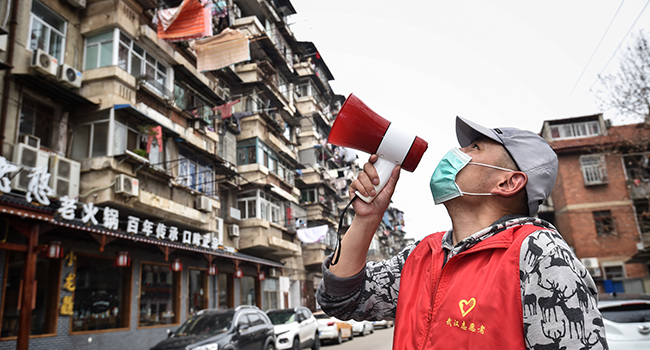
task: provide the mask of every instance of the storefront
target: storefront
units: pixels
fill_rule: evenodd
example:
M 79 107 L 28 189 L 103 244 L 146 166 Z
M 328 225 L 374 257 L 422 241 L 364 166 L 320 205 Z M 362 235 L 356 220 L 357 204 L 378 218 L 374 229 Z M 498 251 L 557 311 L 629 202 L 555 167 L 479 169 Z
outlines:
M 188 227 L 168 227 L 163 236 L 161 226 L 147 223 L 148 219 L 142 218 L 139 226 L 134 226 L 136 217 L 130 215 L 122 217 L 116 209 L 95 207 L 86 203 L 72 206 L 63 199 L 44 205 L 13 193 L 0 194 L 0 223 L 1 321 L 0 348 L 44 348 L 69 349 L 73 348 L 100 349 L 148 348 L 165 338 L 168 330 L 173 330 L 191 315 L 204 308 L 230 308 L 245 304 L 266 309 L 277 306 L 279 282 L 273 276 L 284 266 L 280 263 L 238 253 L 231 248 L 221 246 L 207 233 L 190 232 Z

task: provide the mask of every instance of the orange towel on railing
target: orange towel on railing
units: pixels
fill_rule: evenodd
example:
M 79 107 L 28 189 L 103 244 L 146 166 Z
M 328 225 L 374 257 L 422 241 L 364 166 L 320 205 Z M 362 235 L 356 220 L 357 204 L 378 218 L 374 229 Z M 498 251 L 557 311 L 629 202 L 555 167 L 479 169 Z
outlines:
M 170 23 L 165 31 L 162 20 L 158 20 L 158 27 L 157 31 L 159 39 L 163 39 L 167 41 L 184 41 L 202 38 L 206 33 L 206 8 L 197 0 L 184 0 L 173 15 L 171 19 L 166 19 L 165 23 Z
M 191 46 L 196 51 L 197 57 L 197 69 L 199 72 L 216 70 L 240 62 L 250 60 L 249 39 L 239 30 L 233 30 L 229 28 L 225 28 L 220 34 L 194 42 Z

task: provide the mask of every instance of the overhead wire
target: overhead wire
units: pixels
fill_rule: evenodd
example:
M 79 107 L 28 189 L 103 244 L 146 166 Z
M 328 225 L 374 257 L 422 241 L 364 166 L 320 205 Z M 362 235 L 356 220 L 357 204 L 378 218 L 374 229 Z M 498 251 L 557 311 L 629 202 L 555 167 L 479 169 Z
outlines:
M 575 83 L 565 101 L 565 105 L 569 99 L 572 95 L 575 89 L 582 78 L 584 74 L 595 55 L 612 25 L 614 21 L 619 13 L 625 1 L 626 0 L 622 0 L 619 6 L 614 15 L 610 21 L 606 29 L 595 48 Z
M 650 3 L 650 0 L 648 0 L 626 33 L 619 43 L 617 47 L 612 54 L 606 63 L 603 67 L 594 81 L 590 86 L 588 90 L 584 95 L 582 100 L 584 100 L 588 94 L 592 91 L 593 86 L 597 83 L 601 75 L 607 67 L 617 53 L 623 43 L 627 38 L 630 33 Z

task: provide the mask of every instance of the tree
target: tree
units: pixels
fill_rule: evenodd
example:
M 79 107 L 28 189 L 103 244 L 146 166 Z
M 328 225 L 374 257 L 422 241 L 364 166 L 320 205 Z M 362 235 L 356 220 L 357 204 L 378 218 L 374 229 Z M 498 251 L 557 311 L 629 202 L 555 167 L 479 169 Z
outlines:
M 605 76 L 598 76 L 603 88 L 596 94 L 603 110 L 615 109 L 621 115 L 625 117 L 635 117 L 641 119 L 646 125 L 650 125 L 650 40 L 644 31 L 640 31 L 637 35 L 634 36 L 632 42 L 619 56 L 619 67 L 615 72 Z

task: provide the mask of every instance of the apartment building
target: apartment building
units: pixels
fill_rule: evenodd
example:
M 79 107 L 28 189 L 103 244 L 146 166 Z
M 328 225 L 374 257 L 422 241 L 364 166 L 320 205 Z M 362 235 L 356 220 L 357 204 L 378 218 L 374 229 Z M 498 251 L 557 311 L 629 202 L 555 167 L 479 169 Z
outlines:
M 96 349 L 149 348 L 200 309 L 255 305 L 264 310 L 305 305 L 315 308 L 314 293 L 320 277 L 320 264 L 334 247 L 340 206 L 347 200 L 347 187 L 359 172 L 350 151 L 326 144 L 329 129 L 345 98 L 333 92 L 328 82 L 334 78 L 313 42 L 297 42 L 287 23 L 287 17 L 296 13 L 289 0 L 230 0 L 226 1 L 168 0 L 15 0 L 0 12 L 8 20 L 0 30 L 0 67 L 3 77 L 0 156 L 0 218 L 3 230 L 0 251 L 1 320 L 0 348 L 83 348 Z
M 550 198 L 539 215 L 551 220 L 588 269 L 601 291 L 650 292 L 649 261 L 639 255 L 650 248 L 650 220 L 648 208 L 648 200 L 650 193 L 650 152 L 648 145 L 650 130 L 646 124 L 637 124 L 614 126 L 600 114 L 594 115 L 545 121 L 541 133 L 558 155 L 559 169 L 555 187 Z

